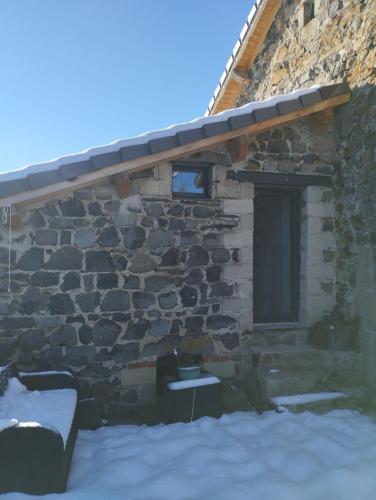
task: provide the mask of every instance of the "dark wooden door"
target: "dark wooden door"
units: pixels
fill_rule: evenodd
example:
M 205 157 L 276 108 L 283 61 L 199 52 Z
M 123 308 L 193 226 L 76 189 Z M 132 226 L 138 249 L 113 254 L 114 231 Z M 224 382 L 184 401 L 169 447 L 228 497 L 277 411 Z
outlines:
M 299 192 L 281 189 L 281 190 L 258 189 L 255 193 L 254 206 L 254 275 L 253 280 L 254 312 L 254 323 L 289 322 L 298 320 L 299 296 Z

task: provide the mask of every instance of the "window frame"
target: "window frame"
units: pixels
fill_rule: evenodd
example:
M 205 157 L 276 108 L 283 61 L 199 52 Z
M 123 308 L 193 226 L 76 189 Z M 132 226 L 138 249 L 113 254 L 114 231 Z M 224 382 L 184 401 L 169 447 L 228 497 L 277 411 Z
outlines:
M 211 192 L 210 188 L 211 182 L 212 164 L 200 162 L 200 163 L 180 161 L 178 162 L 172 162 L 172 184 L 171 189 L 173 198 L 196 199 L 211 199 Z M 180 192 L 174 191 L 173 185 L 174 181 L 173 176 L 175 171 L 186 172 L 195 172 L 204 174 L 204 179 L 203 183 L 204 193 L 199 193 Z

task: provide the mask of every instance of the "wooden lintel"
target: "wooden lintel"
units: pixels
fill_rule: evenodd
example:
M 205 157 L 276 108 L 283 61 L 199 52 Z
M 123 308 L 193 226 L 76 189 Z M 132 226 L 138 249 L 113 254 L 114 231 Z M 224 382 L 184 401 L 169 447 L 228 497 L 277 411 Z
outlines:
M 131 183 L 130 181 L 127 173 L 122 172 L 112 176 L 112 181 L 114 185 L 118 195 L 120 199 L 122 199 L 126 198 L 130 195 L 131 191 Z
M 315 113 L 347 103 L 351 97 L 351 93 L 346 93 L 338 96 L 323 100 L 311 105 L 292 112 L 281 115 L 234 130 L 200 140 L 156 153 L 112 165 L 99 170 L 94 171 L 78 177 L 70 181 L 63 181 L 40 188 L 5 197 L 0 200 L 0 206 L 11 204 L 20 204 L 44 198 L 52 197 L 57 194 L 61 195 L 62 193 L 94 184 L 100 180 L 121 173 L 129 173 L 140 171 L 150 167 L 160 162 L 169 161 L 202 151 L 216 145 L 226 142 L 239 136 L 248 135 L 254 135 L 260 132 L 292 122 L 303 118 Z
M 232 162 L 243 161 L 246 157 L 249 151 L 249 135 L 243 135 L 230 140 L 227 144 L 230 155 Z

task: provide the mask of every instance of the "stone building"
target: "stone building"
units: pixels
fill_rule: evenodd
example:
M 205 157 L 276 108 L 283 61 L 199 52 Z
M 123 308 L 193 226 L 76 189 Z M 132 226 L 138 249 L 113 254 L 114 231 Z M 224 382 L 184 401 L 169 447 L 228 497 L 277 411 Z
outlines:
M 13 358 L 21 369 L 69 369 L 78 375 L 83 396 L 94 395 L 112 414 L 155 401 L 156 360 L 174 349 L 202 355 L 206 367 L 229 382 L 225 385 L 227 408 L 244 407 L 255 398 L 327 387 L 336 388 L 362 381 L 362 355 L 356 352 L 363 345 L 370 377 L 374 379 L 375 362 L 375 186 L 375 1 L 261 0 L 251 12 L 204 118 L 0 176 L 0 200 L 4 222 L 0 231 L 0 363 Z

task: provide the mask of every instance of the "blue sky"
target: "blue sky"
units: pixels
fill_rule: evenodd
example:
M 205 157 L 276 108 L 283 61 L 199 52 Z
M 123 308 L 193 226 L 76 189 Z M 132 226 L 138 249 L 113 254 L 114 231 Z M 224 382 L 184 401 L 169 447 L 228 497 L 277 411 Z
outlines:
M 247 0 L 0 0 L 0 171 L 12 170 L 26 164 L 44 161 L 66 154 L 191 119 L 204 113 L 253 2 Z

